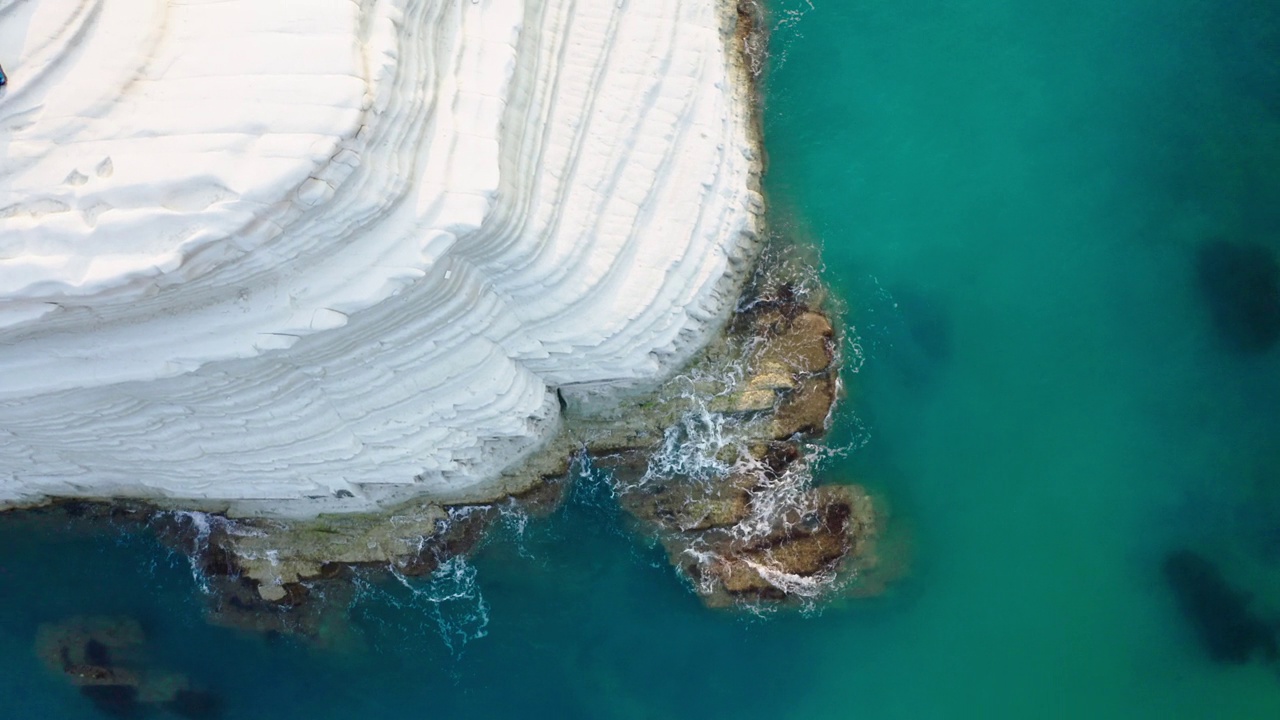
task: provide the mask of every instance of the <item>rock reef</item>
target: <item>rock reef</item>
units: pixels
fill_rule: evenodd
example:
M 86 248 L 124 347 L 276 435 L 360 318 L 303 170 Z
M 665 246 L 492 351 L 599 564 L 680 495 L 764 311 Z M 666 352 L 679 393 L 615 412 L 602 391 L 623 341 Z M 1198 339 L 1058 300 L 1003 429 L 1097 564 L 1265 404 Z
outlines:
M 1201 293 L 1208 306 L 1214 327 L 1219 337 L 1227 348 L 1241 354 L 1265 353 L 1280 340 L 1280 261 L 1274 251 L 1261 243 L 1212 240 L 1201 244 L 1196 251 L 1196 269 Z
M 806 303 L 816 301 L 812 287 L 797 294 L 786 268 L 765 260 L 760 275 L 784 279 L 756 289 L 730 324 L 730 329 L 655 395 L 621 397 L 604 417 L 566 402 L 562 466 L 525 493 L 488 504 L 444 505 L 422 499 L 375 515 L 324 515 L 307 520 L 233 519 L 201 513 L 163 513 L 152 523 L 172 545 L 190 554 L 213 591 L 215 622 L 318 637 L 335 624 L 326 606 L 346 606 L 352 572 L 393 573 L 406 577 L 431 575 L 454 558 L 471 553 L 503 512 L 537 516 L 556 510 L 573 480 L 566 472 L 571 453 L 586 453 L 592 466 L 609 474 L 609 485 L 642 534 L 655 536 L 706 603 L 716 607 L 816 599 L 878 567 L 877 543 L 884 520 L 884 511 L 860 485 L 816 485 L 813 475 L 816 447 L 809 444 L 823 434 L 840 392 L 838 338 L 828 316 Z
M 1258 658 L 1272 663 L 1280 658 L 1280 643 L 1277 631 L 1250 607 L 1251 597 L 1230 585 L 1214 562 L 1193 550 L 1181 549 L 1169 553 L 1165 558 L 1162 567 L 1165 579 L 1187 621 L 1194 629 L 1205 651 L 1214 661 L 1231 664 L 1242 664 Z
M 222 716 L 222 703 L 216 694 L 193 687 L 185 675 L 156 666 L 147 659 L 145 651 L 146 638 L 142 626 L 131 617 L 73 617 L 57 623 L 42 624 L 37 628 L 35 650 L 37 655 L 50 671 L 59 673 L 105 716 L 129 718 L 143 716 L 147 707 L 159 708 L 170 716 L 198 720 L 209 720 Z

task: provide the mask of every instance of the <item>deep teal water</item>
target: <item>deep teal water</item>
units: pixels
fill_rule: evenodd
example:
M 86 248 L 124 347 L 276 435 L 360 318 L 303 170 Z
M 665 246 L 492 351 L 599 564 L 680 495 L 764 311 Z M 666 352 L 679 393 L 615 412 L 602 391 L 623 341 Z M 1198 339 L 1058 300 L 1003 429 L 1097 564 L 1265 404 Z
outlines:
M 864 482 L 892 499 L 895 523 L 913 536 L 912 571 L 886 598 L 832 606 L 813 618 L 784 614 L 764 621 L 705 611 L 666 566 L 661 554 L 627 536 L 610 502 L 586 482 L 563 512 L 489 543 L 473 562 L 473 584 L 371 588 L 352 609 L 354 632 L 323 652 L 205 625 L 199 592 L 184 559 L 170 555 L 145 534 L 95 533 L 8 519 L 0 523 L 0 718 L 99 718 L 85 700 L 39 666 L 31 651 L 36 624 L 74 614 L 126 613 L 142 619 L 158 659 L 222 694 L 232 718 L 474 717 L 565 718 L 1259 718 L 1280 716 L 1280 675 L 1274 666 L 1216 664 L 1206 656 L 1168 591 L 1159 564 L 1172 548 L 1190 546 L 1217 560 L 1269 621 L 1280 620 L 1280 349 L 1241 355 L 1223 344 L 1196 280 L 1197 247 L 1216 237 L 1280 248 L 1280 5 L 1262 0 L 889 1 L 774 0 L 778 20 L 765 114 L 775 226 L 821 244 L 827 279 L 849 308 L 850 357 L 862 357 L 833 436 L 856 449 L 828 468 L 828 480 Z

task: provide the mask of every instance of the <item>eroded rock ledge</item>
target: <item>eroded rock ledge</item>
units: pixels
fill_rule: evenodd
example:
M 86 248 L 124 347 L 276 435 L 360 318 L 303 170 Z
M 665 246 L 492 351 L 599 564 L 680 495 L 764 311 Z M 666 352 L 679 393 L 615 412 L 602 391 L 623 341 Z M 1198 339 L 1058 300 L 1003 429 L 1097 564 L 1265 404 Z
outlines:
M 751 50 L 763 47 L 754 3 L 716 3 L 731 10 L 717 22 L 726 43 L 733 105 L 743 116 L 730 115 L 729 131 L 749 141 L 734 186 L 735 219 L 728 236 L 733 247 L 701 281 L 703 304 L 686 328 L 667 327 L 656 367 L 640 370 L 605 359 L 584 374 L 559 373 L 535 400 L 534 424 L 516 429 L 523 439 L 498 449 L 502 459 L 527 453 L 529 433 L 545 437 L 542 449 L 495 478 L 486 474 L 474 491 L 425 493 L 414 482 L 382 486 L 383 477 L 350 489 L 345 480 L 324 488 L 324 502 L 343 512 L 307 518 L 227 518 L 227 502 L 203 503 L 204 512 L 175 511 L 173 507 L 203 507 L 178 495 L 102 504 L 79 500 L 63 502 L 63 510 L 153 525 L 176 547 L 188 553 L 213 592 L 215 620 L 267 630 L 317 634 L 350 591 L 349 575 L 364 570 L 426 576 L 474 547 L 495 517 L 513 505 L 528 513 L 556 507 L 572 455 L 586 452 L 612 473 L 614 492 L 644 532 L 657 535 L 675 564 L 710 605 L 814 598 L 874 565 L 880 515 L 867 493 L 856 485 L 813 486 L 810 442 L 824 432 L 840 390 L 838 337 L 807 266 L 770 257 L 762 261 L 725 334 L 715 339 L 707 335 L 722 324 L 754 255 L 763 205 L 758 194 L 758 117 L 754 116 Z M 654 391 L 652 373 L 678 360 L 685 366 Z M 602 353 L 633 342 L 620 334 L 597 346 Z M 441 265 L 436 290 L 454 272 Z M 444 473 L 439 476 L 478 480 L 478 475 Z
M 652 385 L 690 360 L 723 327 L 759 246 L 761 152 L 746 48 L 750 34 L 737 0 L 651 0 L 613 3 L 564 0 L 368 0 L 182 2 L 178 0 L 0 2 L 0 38 L 9 79 L 0 96 L 0 399 L 0 507 L 34 506 L 58 497 L 130 498 L 179 509 L 289 518 L 382 511 L 421 496 L 448 503 L 481 502 L 523 490 L 534 476 L 519 467 L 561 431 L 557 391 Z
M 587 452 L 594 467 L 607 472 L 614 495 L 636 521 L 639 533 L 656 537 L 698 594 L 711 606 L 806 601 L 831 593 L 877 565 L 876 543 L 884 517 L 870 495 L 858 485 L 814 485 L 815 440 L 824 433 L 840 390 L 840 341 L 814 286 L 794 281 L 794 268 L 769 267 L 736 315 L 729 332 L 655 394 L 621 398 L 604 414 L 594 402 L 590 412 L 566 402 L 560 461 L 534 489 L 494 504 L 468 505 L 407 504 L 384 516 L 324 516 L 306 521 L 239 520 L 189 513 L 166 514 L 165 528 L 174 543 L 193 553 L 217 593 L 215 617 L 225 622 L 268 629 L 313 632 L 324 623 L 323 608 L 310 601 L 317 596 L 346 607 L 350 573 L 369 570 L 411 576 L 430 575 L 452 558 L 471 551 L 502 512 L 547 513 L 559 506 L 572 479 L 566 473 L 572 455 Z
M 851 586 L 867 593 L 862 577 L 876 570 L 884 510 L 857 484 L 815 484 L 813 474 L 834 403 L 840 395 L 840 336 L 822 307 L 821 292 L 802 268 L 769 256 L 725 335 L 655 393 L 618 397 L 606 412 L 597 401 L 580 407 L 566 400 L 564 431 L 554 444 L 561 454 L 555 461 L 543 457 L 545 474 L 530 490 L 490 503 L 455 506 L 416 500 L 380 514 L 327 515 L 301 520 L 227 517 L 215 514 L 164 510 L 137 503 L 66 502 L 42 511 L 111 518 L 117 524 L 150 526 L 171 546 L 187 554 L 210 592 L 212 620 L 223 624 L 318 637 L 338 627 L 355 594 L 355 578 L 431 576 L 452 560 L 473 551 L 503 512 L 537 516 L 555 511 L 578 476 L 567 472 L 572 458 L 585 453 L 596 468 L 607 473 L 614 496 L 635 521 L 637 533 L 658 539 L 676 568 L 710 607 L 808 603 Z
M 656 450 L 617 448 L 598 463 L 614 472 L 614 486 L 622 506 L 661 541 L 671 559 L 710 606 L 815 599 L 876 564 L 875 545 L 882 519 L 867 491 L 856 485 L 814 485 L 815 440 L 825 433 L 840 390 L 839 340 L 830 319 L 820 307 L 815 284 L 794 278 L 794 268 L 771 269 L 738 313 L 724 342 L 710 350 L 704 365 L 692 368 L 683 378 L 693 390 L 674 394 L 686 406 L 663 432 L 663 445 Z

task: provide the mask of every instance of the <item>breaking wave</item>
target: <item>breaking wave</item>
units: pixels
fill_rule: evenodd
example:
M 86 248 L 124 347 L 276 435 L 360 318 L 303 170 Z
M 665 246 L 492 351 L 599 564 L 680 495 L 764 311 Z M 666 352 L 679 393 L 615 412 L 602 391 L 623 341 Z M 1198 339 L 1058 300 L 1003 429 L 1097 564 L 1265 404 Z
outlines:
M 437 634 L 452 655 L 459 656 L 468 643 L 486 636 L 489 622 L 489 606 L 484 597 L 477 579 L 478 572 L 465 555 L 457 555 L 442 562 L 436 570 L 426 577 L 409 577 L 394 566 L 390 566 L 391 581 L 377 582 L 366 577 L 356 577 L 357 592 L 348 609 L 353 616 L 361 617 L 396 638 L 421 634 Z M 425 623 L 415 626 L 406 624 L 412 618 L 424 619 Z M 388 619 L 385 609 L 391 609 L 394 620 Z

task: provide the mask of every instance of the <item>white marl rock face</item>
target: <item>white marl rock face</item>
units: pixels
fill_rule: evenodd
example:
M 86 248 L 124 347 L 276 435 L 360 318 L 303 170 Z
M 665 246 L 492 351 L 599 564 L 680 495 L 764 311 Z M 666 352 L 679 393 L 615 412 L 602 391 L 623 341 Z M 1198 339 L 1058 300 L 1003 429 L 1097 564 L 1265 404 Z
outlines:
M 420 494 L 447 501 L 480 500 L 514 488 L 499 475 L 539 448 L 559 428 L 557 387 L 588 388 L 657 379 L 717 332 L 754 249 L 755 218 L 761 206 L 748 84 L 732 48 L 733 3 L 711 0 L 0 0 L 0 59 L 11 79 L 0 91 L 0 508 L 61 496 L 225 503 L 234 512 L 290 515 L 364 510 Z

